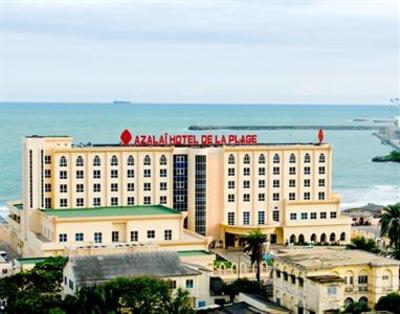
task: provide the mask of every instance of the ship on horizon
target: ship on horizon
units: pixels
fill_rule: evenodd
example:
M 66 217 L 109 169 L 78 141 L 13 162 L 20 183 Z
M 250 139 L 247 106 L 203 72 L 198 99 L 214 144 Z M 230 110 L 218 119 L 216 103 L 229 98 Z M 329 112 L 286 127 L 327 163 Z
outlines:
M 119 104 L 117 105 L 124 104 L 132 104 L 132 102 L 128 100 L 113 100 L 113 104 Z

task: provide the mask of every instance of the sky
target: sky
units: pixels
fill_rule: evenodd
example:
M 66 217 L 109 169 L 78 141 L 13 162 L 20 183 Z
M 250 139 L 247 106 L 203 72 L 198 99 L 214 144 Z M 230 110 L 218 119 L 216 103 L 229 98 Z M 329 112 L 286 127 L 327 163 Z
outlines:
M 12 101 L 109 102 L 115 99 L 130 100 L 140 103 L 222 103 L 387 104 L 390 97 L 399 97 L 399 19 L 400 13 L 399 2 L 395 0 L 319 0 L 299 1 L 245 0 L 105 1 L 15 1 L 1 0 L 0 5 L 0 101 Z

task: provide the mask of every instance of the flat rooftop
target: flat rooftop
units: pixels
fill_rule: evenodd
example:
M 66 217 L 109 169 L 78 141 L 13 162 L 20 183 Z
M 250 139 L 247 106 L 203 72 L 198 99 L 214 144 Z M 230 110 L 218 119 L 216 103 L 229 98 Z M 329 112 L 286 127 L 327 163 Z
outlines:
M 140 216 L 173 215 L 180 215 L 180 212 L 174 209 L 161 205 L 142 205 L 138 206 L 118 206 L 106 207 L 84 208 L 55 209 L 43 209 L 42 212 L 49 216 L 54 216 L 60 218 L 102 217 L 115 216 Z
M 301 248 L 281 249 L 273 256 L 279 261 L 284 263 L 293 264 L 300 268 L 307 269 L 322 269 L 343 266 L 358 265 L 367 264 L 373 266 L 391 266 L 400 265 L 400 261 L 380 256 L 360 250 L 353 250 L 342 247 L 314 247 L 312 248 Z

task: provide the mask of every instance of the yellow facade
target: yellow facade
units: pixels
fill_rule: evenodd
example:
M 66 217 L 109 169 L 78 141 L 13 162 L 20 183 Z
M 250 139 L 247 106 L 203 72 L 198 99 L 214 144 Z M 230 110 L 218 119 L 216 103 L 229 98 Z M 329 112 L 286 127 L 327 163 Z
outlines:
M 371 308 L 382 296 L 399 289 L 398 279 L 400 262 L 363 251 L 352 250 L 336 247 L 315 247 L 304 249 L 296 248 L 280 250 L 275 257 L 273 283 L 274 288 L 273 295 L 274 301 L 297 313 L 323 314 L 327 311 L 343 310 L 350 302 L 367 302 Z

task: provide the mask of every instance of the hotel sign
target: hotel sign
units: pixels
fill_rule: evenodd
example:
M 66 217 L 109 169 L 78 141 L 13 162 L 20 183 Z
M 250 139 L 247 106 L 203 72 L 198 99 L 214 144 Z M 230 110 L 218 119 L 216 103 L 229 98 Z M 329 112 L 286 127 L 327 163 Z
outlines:
M 132 135 L 129 130 L 125 129 L 121 134 L 120 139 L 122 145 L 149 146 L 177 145 L 190 146 L 195 146 L 200 145 L 204 146 L 221 145 L 252 145 L 257 144 L 257 135 L 253 134 L 239 135 L 235 135 L 231 134 L 227 135 L 203 134 L 202 135 L 190 134 L 175 134 L 173 135 L 166 133 L 162 135 Z

